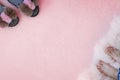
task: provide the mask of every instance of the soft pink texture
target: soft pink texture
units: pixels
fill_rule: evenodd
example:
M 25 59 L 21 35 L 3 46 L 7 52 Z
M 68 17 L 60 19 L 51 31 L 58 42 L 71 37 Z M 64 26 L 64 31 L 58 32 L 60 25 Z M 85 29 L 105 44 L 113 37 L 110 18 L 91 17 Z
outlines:
M 0 80 L 73 80 L 77 79 L 79 73 L 89 66 L 92 60 L 93 50 L 93 48 L 95 44 L 100 37 L 105 34 L 109 27 L 109 24 L 114 15 L 119 14 L 120 10 L 120 0 L 67 0 L 41 0 L 40 3 L 41 11 L 39 15 L 35 18 L 29 18 L 23 15 L 20 24 L 14 28 L 10 28 L 0 29 Z

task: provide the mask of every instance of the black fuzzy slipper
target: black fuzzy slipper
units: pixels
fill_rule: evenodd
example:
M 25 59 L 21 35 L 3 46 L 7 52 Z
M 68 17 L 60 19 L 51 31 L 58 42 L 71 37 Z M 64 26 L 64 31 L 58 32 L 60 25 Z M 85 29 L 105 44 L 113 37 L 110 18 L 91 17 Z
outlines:
M 7 0 L 7 1 L 21 10 L 25 15 L 33 17 L 37 16 L 39 12 L 39 5 L 37 5 L 38 1 L 36 0 L 29 0 L 33 3 L 34 3 L 35 8 L 33 9 L 29 8 L 27 4 L 23 2 L 25 1 L 23 0 Z
M 19 23 L 19 19 L 15 11 L 12 9 L 1 4 L 0 5 L 0 15 L 4 12 L 7 17 L 8 15 L 11 19 L 11 21 L 12 22 L 8 23 L 2 20 L 2 17 L 1 19 L 1 23 L 0 24 L 6 23 L 7 24 L 8 24 L 9 27 L 13 27 L 17 25 Z M 6 26 L 7 26 L 8 25 L 6 25 Z

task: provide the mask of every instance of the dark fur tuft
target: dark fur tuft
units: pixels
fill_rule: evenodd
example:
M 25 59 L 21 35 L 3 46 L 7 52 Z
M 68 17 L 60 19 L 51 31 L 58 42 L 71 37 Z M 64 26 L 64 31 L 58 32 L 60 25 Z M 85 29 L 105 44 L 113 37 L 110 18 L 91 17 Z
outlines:
M 27 5 L 23 3 L 20 5 L 20 8 L 23 13 L 24 12 L 25 15 L 31 16 L 33 11 L 31 11 L 33 10 L 29 8 L 28 5 Z
M 15 19 L 17 16 L 16 12 L 12 9 L 8 7 L 6 7 L 5 11 L 4 11 L 6 15 L 8 15 L 10 18 Z

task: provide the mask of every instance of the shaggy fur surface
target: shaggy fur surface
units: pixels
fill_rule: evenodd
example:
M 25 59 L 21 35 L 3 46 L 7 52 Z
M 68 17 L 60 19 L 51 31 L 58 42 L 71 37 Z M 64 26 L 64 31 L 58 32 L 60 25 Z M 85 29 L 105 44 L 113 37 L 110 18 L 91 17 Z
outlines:
M 90 69 L 83 73 L 79 76 L 78 80 L 117 80 L 117 76 L 116 77 L 116 79 L 114 79 L 109 76 L 107 76 L 103 74 L 98 70 L 96 65 L 97 65 L 100 60 L 104 61 L 104 62 L 109 64 L 113 67 L 118 70 L 120 66 L 120 61 L 117 61 L 112 58 L 108 55 L 106 53 L 106 51 L 105 51 L 108 46 L 112 46 L 116 49 L 120 50 L 120 16 L 118 16 L 114 18 L 111 24 L 111 25 L 110 29 L 106 35 L 104 36 L 103 37 L 96 45 L 94 49 L 94 55 L 93 62 L 90 68 Z M 108 73 L 112 73 L 109 69 L 108 67 L 108 69 L 106 68 L 103 69 L 107 69 Z M 117 55 L 117 59 L 120 59 L 119 55 L 118 57 Z M 115 52 L 112 54 L 116 54 Z M 116 75 L 118 74 L 114 74 Z

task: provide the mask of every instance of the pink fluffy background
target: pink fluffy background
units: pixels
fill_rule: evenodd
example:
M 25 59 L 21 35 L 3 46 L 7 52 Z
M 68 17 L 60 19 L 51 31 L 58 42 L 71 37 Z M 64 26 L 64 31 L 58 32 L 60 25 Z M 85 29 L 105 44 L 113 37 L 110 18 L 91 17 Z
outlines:
M 93 48 L 95 44 L 100 37 L 106 33 L 109 28 L 110 23 L 114 15 L 119 15 L 120 11 L 120 0 L 41 0 L 40 2 L 41 11 L 39 15 L 35 18 L 29 18 L 23 15 L 22 16 L 20 24 L 14 28 L 10 28 L 0 29 L 0 80 L 76 80 L 80 72 L 89 67 L 90 63 L 92 62 Z

